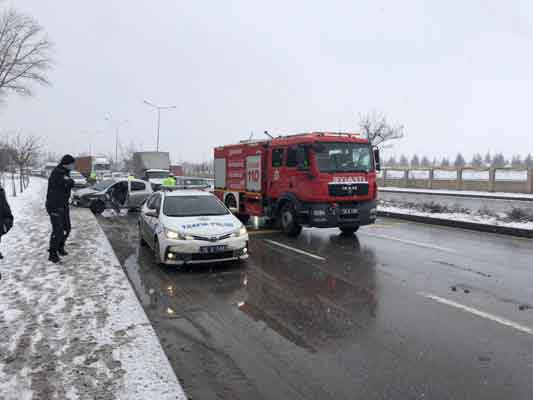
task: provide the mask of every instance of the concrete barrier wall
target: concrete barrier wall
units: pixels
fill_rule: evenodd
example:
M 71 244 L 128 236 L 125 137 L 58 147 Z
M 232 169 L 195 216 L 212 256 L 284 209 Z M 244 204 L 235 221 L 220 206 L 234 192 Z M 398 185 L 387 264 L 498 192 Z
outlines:
M 467 168 L 454 169 L 438 168 L 416 168 L 411 169 L 393 168 L 385 168 L 378 178 L 378 185 L 393 187 L 428 189 L 480 191 L 495 192 L 524 193 L 533 193 L 533 169 L 487 168 L 483 169 Z

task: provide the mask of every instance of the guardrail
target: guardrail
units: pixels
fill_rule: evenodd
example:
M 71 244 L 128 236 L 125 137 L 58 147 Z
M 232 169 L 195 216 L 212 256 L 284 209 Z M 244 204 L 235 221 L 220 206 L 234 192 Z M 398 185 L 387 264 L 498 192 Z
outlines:
M 533 169 L 491 168 L 478 169 L 469 167 L 456 169 L 436 168 L 384 168 L 378 175 L 378 185 L 385 186 L 425 189 L 460 190 L 517 193 L 533 193 Z

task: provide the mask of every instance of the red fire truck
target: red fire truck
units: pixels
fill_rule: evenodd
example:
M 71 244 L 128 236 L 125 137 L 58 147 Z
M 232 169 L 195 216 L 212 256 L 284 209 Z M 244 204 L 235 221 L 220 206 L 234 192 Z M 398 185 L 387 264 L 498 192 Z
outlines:
M 376 216 L 377 187 L 376 172 L 379 168 L 379 149 L 373 149 L 369 141 L 354 133 L 313 132 L 279 137 L 261 141 L 244 141 L 238 144 L 219 147 L 214 149 L 215 185 L 215 194 L 236 214 L 245 222 L 252 216 L 265 217 L 279 222 L 284 232 L 291 236 L 298 236 L 303 226 L 320 227 L 339 227 L 343 233 L 354 233 L 360 226 L 374 223 Z

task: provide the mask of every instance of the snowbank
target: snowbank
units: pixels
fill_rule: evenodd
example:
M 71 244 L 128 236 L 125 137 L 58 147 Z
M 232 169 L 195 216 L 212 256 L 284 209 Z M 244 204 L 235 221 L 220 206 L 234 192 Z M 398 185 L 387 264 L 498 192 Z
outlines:
M 399 214 L 413 215 L 439 219 L 446 219 L 454 221 L 460 221 L 469 222 L 493 226 L 498 226 L 511 228 L 533 230 L 533 222 L 510 222 L 501 220 L 498 216 L 476 215 L 464 213 L 436 213 L 419 211 L 418 209 L 390 206 L 378 205 L 378 210 L 382 212 L 387 212 Z
M 528 200 L 533 200 L 533 194 L 521 193 L 497 192 L 452 190 L 428 189 L 405 188 L 388 186 L 386 187 L 379 187 L 379 191 L 384 192 L 397 192 L 416 193 L 436 195 L 443 195 L 471 197 L 501 198 Z
M 142 308 L 139 303 L 106 237 L 89 211 L 82 209 L 72 210 L 73 233 L 69 243 L 70 256 L 65 257 L 62 266 L 46 262 L 49 231 L 49 222 L 44 207 L 46 181 L 34 177 L 27 192 L 16 197 L 8 196 L 16 220 L 14 228 L 5 238 L 1 247 L 6 258 L 0 264 L 2 275 L 0 282 L 0 336 L 8 339 L 0 341 L 0 399 L 12 400 L 56 398 L 61 399 L 186 399 L 183 391 Z

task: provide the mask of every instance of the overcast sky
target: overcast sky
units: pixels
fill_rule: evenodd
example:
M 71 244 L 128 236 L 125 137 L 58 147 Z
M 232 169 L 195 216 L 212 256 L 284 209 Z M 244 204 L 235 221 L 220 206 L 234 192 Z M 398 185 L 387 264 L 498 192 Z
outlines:
M 88 132 L 102 132 L 93 137 L 93 147 L 100 153 L 113 154 L 114 146 L 113 128 L 104 120 L 105 114 L 130 122 L 121 128 L 121 142 L 134 142 L 147 151 L 155 148 L 155 112 L 141 102 L 145 99 L 164 105 L 177 105 L 177 109 L 161 114 L 161 148 L 171 152 L 173 161 L 210 159 L 213 146 L 227 144 L 249 137 L 252 131 L 259 138 L 264 130 L 283 134 L 313 130 L 357 130 L 358 114 L 376 109 L 406 126 L 406 137 L 391 150 L 396 153 L 422 153 L 432 156 L 454 156 L 458 150 L 469 156 L 474 152 L 501 151 L 508 154 L 533 152 L 531 125 L 533 86 L 533 3 L 529 1 L 343 1 L 261 1 L 98 0 L 86 1 L 59 0 L 6 0 L 39 20 L 56 44 L 56 66 L 50 75 L 52 87 L 37 88 L 34 98 L 21 99 L 11 95 L 0 109 L 0 130 L 22 130 L 44 136 L 51 151 L 77 153 L 88 150 Z

